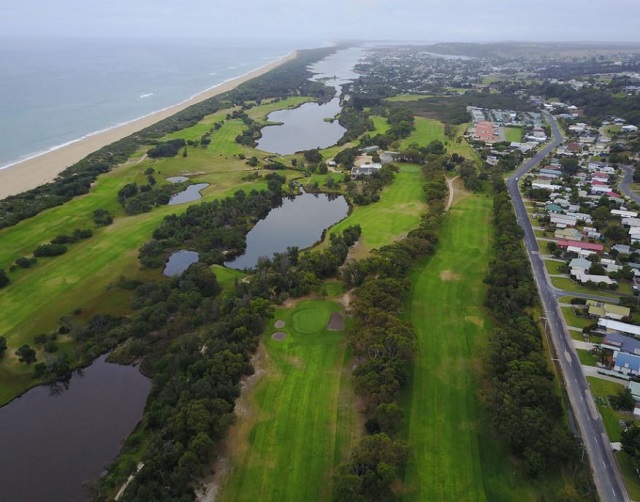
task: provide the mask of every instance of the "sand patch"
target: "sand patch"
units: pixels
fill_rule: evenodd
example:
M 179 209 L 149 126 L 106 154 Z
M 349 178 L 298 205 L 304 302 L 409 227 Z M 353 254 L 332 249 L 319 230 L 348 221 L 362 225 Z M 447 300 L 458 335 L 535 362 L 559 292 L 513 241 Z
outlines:
M 445 270 L 440 273 L 440 279 L 447 282 L 460 280 L 460 276 L 454 272 L 449 270 Z
M 326 329 L 330 331 L 343 331 L 345 327 L 345 322 L 343 314 L 338 312 L 332 313 Z
M 282 329 L 285 325 L 285 321 L 281 319 L 275 320 L 274 327 L 278 329 Z
M 276 341 L 282 341 L 286 339 L 286 333 L 284 332 L 278 331 L 280 332 L 274 332 L 271 336 L 272 339 Z

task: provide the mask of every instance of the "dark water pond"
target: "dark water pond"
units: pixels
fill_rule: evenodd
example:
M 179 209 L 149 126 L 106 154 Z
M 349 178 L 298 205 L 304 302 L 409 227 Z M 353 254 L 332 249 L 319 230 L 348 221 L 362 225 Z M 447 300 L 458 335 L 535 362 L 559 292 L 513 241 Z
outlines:
M 137 368 L 106 363 L 104 356 L 97 360 L 80 375 L 74 375 L 67 390 L 53 396 L 49 387 L 43 386 L 32 389 L 0 410 L 0 442 L 2 450 L 0 457 L 0 500 L 18 502 L 82 501 L 86 499 L 83 483 L 97 478 L 116 456 L 122 443 L 140 419 L 151 387 L 151 381 L 142 375 Z
M 292 199 L 285 199 L 281 206 L 272 210 L 266 218 L 257 223 L 247 236 L 247 248 L 245 254 L 232 261 L 225 263 L 227 267 L 241 269 L 254 267 L 260 257 L 265 256 L 271 257 L 273 253 L 286 251 L 288 246 L 296 246 L 302 249 L 308 247 L 321 238 L 323 230 L 331 226 L 345 217 L 348 213 L 348 205 L 343 196 L 336 197 L 325 194 L 314 194 L 304 193 Z
M 163 275 L 170 277 L 179 275 L 183 272 L 193 263 L 197 262 L 199 258 L 199 254 L 197 252 L 185 250 L 180 250 L 171 254 L 167 262 L 163 271 Z
M 190 185 L 184 190 L 172 196 L 168 204 L 169 205 L 176 205 L 194 201 L 199 199 L 203 196 L 199 192 L 210 185 L 207 183 L 200 183 L 198 184 Z
M 338 92 L 335 98 L 328 103 L 321 105 L 314 103 L 307 103 L 295 109 L 277 111 L 270 114 L 267 119 L 274 122 L 282 122 L 282 125 L 269 126 L 262 129 L 262 136 L 258 142 L 258 148 L 264 151 L 276 153 L 283 155 L 292 154 L 298 151 L 316 148 L 325 148 L 333 145 L 343 136 L 345 129 L 336 121 L 327 123 L 326 119 L 335 117 L 341 110 L 340 102 L 343 97 L 340 93 L 340 86 L 358 76 L 352 70 L 354 66 L 363 55 L 363 48 L 353 48 L 340 51 L 311 66 L 310 70 L 315 73 L 313 80 L 324 80 L 327 85 L 335 87 Z

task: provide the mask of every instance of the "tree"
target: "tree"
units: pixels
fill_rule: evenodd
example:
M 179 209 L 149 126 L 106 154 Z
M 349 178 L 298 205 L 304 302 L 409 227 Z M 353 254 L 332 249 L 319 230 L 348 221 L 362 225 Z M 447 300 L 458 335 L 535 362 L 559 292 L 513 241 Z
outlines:
M 4 269 L 0 269 L 0 289 L 1 289 L 7 286 L 10 282 L 10 280 L 5 270 Z
M 627 411 L 632 411 L 635 407 L 635 401 L 629 388 L 625 388 L 615 395 L 610 397 L 609 400 L 611 404 L 615 409 Z
M 15 353 L 18 357 L 20 362 L 22 362 L 26 364 L 30 364 L 36 361 L 37 359 L 35 350 L 28 345 L 24 343 Z
M 0 336 L 0 358 L 2 358 L 3 357 L 5 352 L 6 352 L 7 346 L 6 338 L 2 336 Z

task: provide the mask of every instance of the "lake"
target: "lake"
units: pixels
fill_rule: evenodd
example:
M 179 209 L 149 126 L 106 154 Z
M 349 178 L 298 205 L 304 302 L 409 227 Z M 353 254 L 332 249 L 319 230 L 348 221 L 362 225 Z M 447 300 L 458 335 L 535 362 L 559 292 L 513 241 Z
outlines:
M 176 205 L 194 201 L 199 199 L 203 196 L 199 192 L 210 185 L 207 183 L 200 183 L 198 184 L 190 185 L 184 190 L 172 196 L 168 204 L 169 205 Z
M 193 251 L 181 250 L 171 254 L 167 262 L 163 271 L 163 275 L 170 277 L 179 275 L 183 272 L 193 263 L 197 262 L 199 258 L 199 253 Z
M 269 114 L 268 120 L 274 122 L 281 122 L 283 125 L 274 125 L 265 127 L 261 130 L 262 136 L 258 141 L 257 148 L 269 152 L 285 155 L 292 154 L 299 151 L 317 148 L 325 148 L 336 144 L 346 130 L 337 121 L 329 122 L 324 119 L 334 118 L 341 110 L 340 102 L 342 98 L 340 86 L 357 77 L 352 68 L 364 54 L 364 50 L 360 48 L 350 48 L 336 53 L 311 66 L 310 70 L 315 73 L 313 80 L 325 80 L 326 85 L 336 88 L 337 92 L 336 97 L 326 104 L 306 103 L 297 108 L 277 111 Z
M 0 458 L 0 500 L 21 502 L 81 501 L 86 499 L 82 483 L 98 478 L 117 455 L 122 443 L 141 418 L 147 397 L 151 389 L 151 381 L 142 375 L 136 367 L 105 363 L 105 355 L 83 370 L 82 376 L 74 374 L 67 389 L 56 395 L 52 395 L 48 386 L 36 387 L 0 409 L 0 443 L 2 447 Z
M 263 256 L 272 257 L 273 253 L 286 251 L 287 247 L 296 246 L 302 249 L 310 246 L 320 239 L 324 230 L 330 227 L 347 216 L 349 208 L 344 197 L 324 194 L 305 193 L 294 198 L 285 199 L 280 207 L 272 209 L 265 219 L 259 221 L 247 235 L 247 246 L 245 254 L 224 265 L 228 267 L 238 269 L 251 268 L 255 266 L 259 258 Z

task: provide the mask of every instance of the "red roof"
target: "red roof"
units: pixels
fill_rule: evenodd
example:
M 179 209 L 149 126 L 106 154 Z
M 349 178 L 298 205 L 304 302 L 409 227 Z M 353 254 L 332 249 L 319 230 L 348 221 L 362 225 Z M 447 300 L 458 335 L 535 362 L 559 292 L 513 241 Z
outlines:
M 620 198 L 623 197 L 619 194 L 615 192 L 611 191 L 606 194 L 607 196 Z
M 585 242 L 569 240 L 557 240 L 557 245 L 562 248 L 571 247 L 577 247 L 577 248 L 589 250 L 597 252 L 602 252 L 604 249 L 604 245 L 600 244 Z
M 600 186 L 605 186 L 606 184 L 606 183 L 601 181 L 595 180 L 590 184 Z

